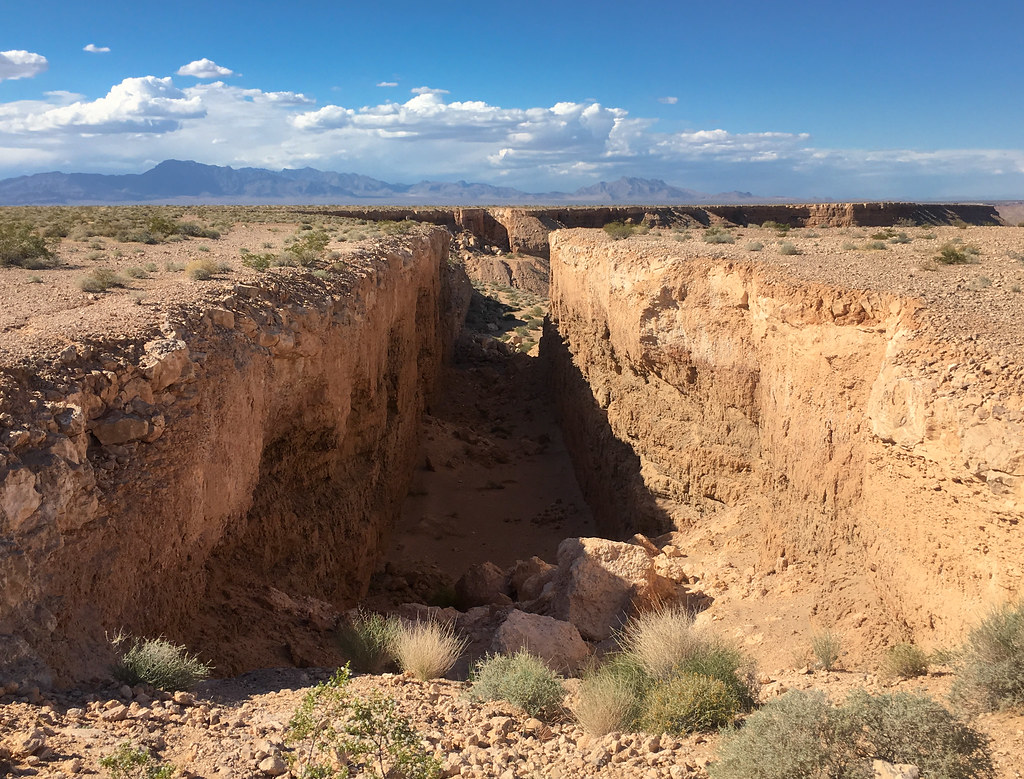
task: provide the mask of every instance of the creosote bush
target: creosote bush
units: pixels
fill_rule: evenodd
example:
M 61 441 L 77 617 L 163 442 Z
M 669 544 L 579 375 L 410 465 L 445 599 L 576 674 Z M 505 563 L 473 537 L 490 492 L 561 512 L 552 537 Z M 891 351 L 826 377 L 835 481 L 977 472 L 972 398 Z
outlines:
M 115 752 L 100 759 L 98 764 L 108 772 L 111 779 L 169 779 L 174 775 L 175 771 L 173 767 L 156 763 L 153 759 L 148 750 L 142 747 L 135 748 L 130 742 L 123 742 Z
M 534 717 L 554 714 L 560 706 L 566 694 L 565 688 L 557 675 L 540 659 L 523 649 L 511 655 L 491 655 L 476 663 L 471 678 L 473 683 L 468 695 L 473 699 L 481 701 L 496 700 L 505 700 L 522 709 Z
M 467 641 L 456 633 L 455 628 L 451 625 L 428 621 L 418 622 L 400 622 L 395 633 L 393 647 L 394 657 L 403 671 L 411 673 L 419 680 L 424 681 L 443 676 L 452 668 L 466 647 Z
M 871 763 L 876 759 L 896 764 L 909 763 L 919 767 L 923 779 L 990 779 L 994 774 L 987 738 L 949 713 L 943 706 L 925 696 L 902 693 L 891 695 L 872 695 L 862 691 L 853 692 L 841 707 L 831 706 L 822 692 L 792 691 L 770 702 L 746 719 L 742 727 L 723 736 L 717 760 L 708 767 L 711 779 L 867 779 L 875 776 Z
M 912 678 L 926 675 L 928 671 L 928 658 L 926 653 L 918 646 L 908 643 L 900 643 L 887 649 L 882 658 L 881 671 L 883 677 L 892 678 Z
M 331 679 L 316 686 L 308 692 L 288 724 L 284 740 L 292 748 L 288 756 L 292 776 L 298 779 L 318 779 L 330 777 L 371 776 L 380 779 L 399 777 L 406 779 L 434 779 L 440 775 L 440 763 L 423 746 L 422 740 L 409 721 L 399 713 L 394 700 L 375 692 L 368 700 L 353 696 L 347 687 L 351 675 L 346 665 L 337 671 Z
M 144 683 L 165 691 L 186 690 L 209 676 L 212 668 L 199 660 L 198 655 L 190 655 L 186 647 L 174 644 L 162 638 L 152 639 L 131 638 L 119 633 L 110 641 L 122 655 L 112 670 L 116 679 L 131 686 Z
M 330 236 L 322 230 L 310 230 L 301 234 L 286 250 L 300 266 L 307 266 L 323 258 L 326 248 L 330 241 Z
M 979 625 L 970 632 L 964 646 L 957 654 L 954 664 L 957 673 L 951 693 L 953 700 L 969 710 L 995 711 L 1002 709 L 1024 711 L 1024 599 L 998 608 L 986 616 Z
M 338 646 L 342 654 L 356 671 L 375 674 L 383 673 L 393 662 L 393 647 L 396 633 L 400 626 L 397 618 L 385 616 L 377 613 L 358 610 L 341 625 L 336 636 Z

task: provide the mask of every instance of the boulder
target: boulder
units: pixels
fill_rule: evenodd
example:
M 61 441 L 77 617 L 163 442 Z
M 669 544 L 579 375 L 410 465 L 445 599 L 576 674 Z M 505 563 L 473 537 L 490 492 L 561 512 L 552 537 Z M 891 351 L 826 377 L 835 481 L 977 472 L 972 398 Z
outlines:
M 677 588 L 674 582 L 658 574 L 652 559 L 643 547 L 630 543 L 615 542 L 599 538 L 568 538 L 561 543 L 558 550 L 558 570 L 553 582 L 552 613 L 556 618 L 570 622 L 577 627 L 582 636 L 588 640 L 599 641 L 610 638 L 629 616 L 639 610 L 677 600 Z
M 100 443 L 104 445 L 119 445 L 142 439 L 150 434 L 150 426 L 149 421 L 135 414 L 127 414 L 114 410 L 101 419 L 96 420 L 91 423 L 91 431 Z
M 494 604 L 503 605 L 511 604 L 511 599 L 507 593 L 505 572 L 489 561 L 471 566 L 455 585 L 456 603 L 460 610 L 464 611 L 474 607 Z
M 518 610 L 511 610 L 494 635 L 492 651 L 504 654 L 512 654 L 523 648 L 542 659 L 553 670 L 565 673 L 572 673 L 589 657 L 589 648 L 574 625 L 546 616 L 526 613 Z
M 535 556 L 525 560 L 520 560 L 516 562 L 508 576 L 508 585 L 511 597 L 520 602 L 526 602 L 535 600 L 540 597 L 545 585 L 552 579 L 557 571 L 557 567 L 546 562 Z
M 894 764 L 881 760 L 872 760 L 873 775 L 875 779 L 919 779 L 920 773 L 918 767 L 910 764 Z

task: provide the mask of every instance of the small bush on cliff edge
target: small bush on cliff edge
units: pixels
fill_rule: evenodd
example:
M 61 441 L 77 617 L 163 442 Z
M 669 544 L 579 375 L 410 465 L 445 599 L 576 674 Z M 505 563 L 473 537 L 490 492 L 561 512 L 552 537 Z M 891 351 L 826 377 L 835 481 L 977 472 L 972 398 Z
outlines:
M 152 639 L 130 638 L 121 632 L 110 641 L 122 655 L 112 670 L 116 679 L 132 686 L 142 683 L 167 691 L 186 690 L 209 676 L 212 668 L 199 660 L 198 655 L 190 655 L 184 645 L 176 645 L 162 638 Z

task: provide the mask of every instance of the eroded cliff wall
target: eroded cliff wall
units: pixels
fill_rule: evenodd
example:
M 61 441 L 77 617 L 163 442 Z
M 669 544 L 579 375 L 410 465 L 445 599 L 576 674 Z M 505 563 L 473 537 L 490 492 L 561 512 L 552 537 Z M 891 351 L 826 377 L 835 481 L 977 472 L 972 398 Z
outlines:
M 119 343 L 81 344 L 36 369 L 6 372 L 2 408 L 9 431 L 0 445 L 0 656 L 0 676 L 78 678 L 103 670 L 110 657 L 103 634 L 120 629 L 185 642 L 225 674 L 260 665 L 317 661 L 317 644 L 302 637 L 330 627 L 330 609 L 351 605 L 365 590 L 380 547 L 407 489 L 422 410 L 468 304 L 468 286 L 448 264 L 448 234 L 438 230 L 391 244 L 345 270 L 319 278 L 304 274 L 269 275 L 257 285 L 236 284 L 220 296 L 171 313 L 159 331 L 145 332 Z
M 1020 372 L 972 350 L 972 340 L 956 345 L 935 329 L 935 306 L 924 312 L 920 298 L 793 277 L 784 267 L 691 257 L 654 239 L 614 242 L 595 230 L 552 233 L 551 322 L 543 345 L 556 379 L 566 434 L 581 483 L 599 521 L 613 535 L 697 527 L 729 512 L 741 514 L 761 552 L 762 569 L 770 571 L 780 557 L 812 568 L 822 593 L 853 581 L 866 585 L 873 602 L 855 603 L 822 596 L 822 608 L 834 622 L 856 610 L 875 616 L 866 625 L 894 637 L 955 641 L 981 609 L 1020 592 L 1024 546 L 1017 527 L 1024 508 L 1024 398 Z

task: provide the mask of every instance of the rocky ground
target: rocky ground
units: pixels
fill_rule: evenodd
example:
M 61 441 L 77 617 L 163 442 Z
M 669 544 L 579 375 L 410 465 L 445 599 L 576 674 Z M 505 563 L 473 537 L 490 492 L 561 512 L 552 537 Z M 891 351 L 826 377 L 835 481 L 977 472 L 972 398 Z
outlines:
M 544 396 L 543 377 L 531 357 L 538 337 L 535 309 L 544 302 L 491 281 L 482 289 L 492 300 L 464 341 L 447 390 L 426 417 L 421 466 L 395 535 L 392 551 L 372 593 L 382 607 L 410 598 L 447 606 L 457 580 L 472 564 L 495 563 L 503 569 L 534 554 L 553 564 L 561 539 L 594 532 Z M 158 761 L 194 777 L 258 777 L 284 774 L 286 726 L 308 687 L 330 676 L 330 669 L 270 669 L 205 683 L 190 694 L 170 696 L 147 689 L 120 688 L 98 681 L 86 688 L 58 692 L 11 685 L 0 698 L 0 776 L 104 775 L 98 761 L 126 741 L 144 748 Z M 707 243 L 703 230 L 659 230 L 631 238 L 641 252 L 646 241 L 678 242 L 681 253 L 763 263 L 798 278 L 919 296 L 940 330 L 953 340 L 974 342 L 991 357 L 990 371 L 1020 371 L 1024 298 L 1024 228 L 943 227 L 872 229 L 777 230 L 739 227 L 724 231 L 733 242 Z M 63 266 L 38 270 L 8 268 L 0 272 L 0 355 L 12 361 L 60 351 L 71 331 L 111 340 L 159 318 L 170 307 L 206 294 L 219 282 L 252 278 L 257 272 L 241 264 L 241 251 L 282 251 L 301 223 L 238 223 L 216 240 L 192 239 L 150 246 L 96 238 L 64 241 L 59 251 Z M 697 735 L 679 739 L 630 733 L 588 738 L 568 713 L 542 723 L 506 704 L 470 702 L 465 681 L 420 682 L 402 675 L 357 676 L 351 686 L 360 695 L 378 689 L 393 697 L 453 777 L 699 777 L 713 758 L 718 735 Z M 712 600 L 700 620 L 735 639 L 760 663 L 763 700 L 793 689 L 821 689 L 837 700 L 853 688 L 886 689 L 871 658 L 847 654 L 842 672 L 810 672 L 808 602 L 799 565 L 758 571 L 742 527 L 725 524 L 664 539 L 689 590 Z M 1024 718 L 1006 713 L 982 716 L 977 725 L 992 737 L 999 779 L 1024 777 Z M 83 293 L 77 282 L 95 267 L 145 271 L 107 293 Z M 359 224 L 333 231 L 330 250 L 339 262 L 359 255 Z M 956 241 L 979 248 L 972 264 L 942 265 L 934 259 L 943 244 Z M 951 682 L 948 673 L 895 685 L 944 698 Z M 221 263 L 213 281 L 192 281 L 183 270 L 188 262 L 208 256 Z

